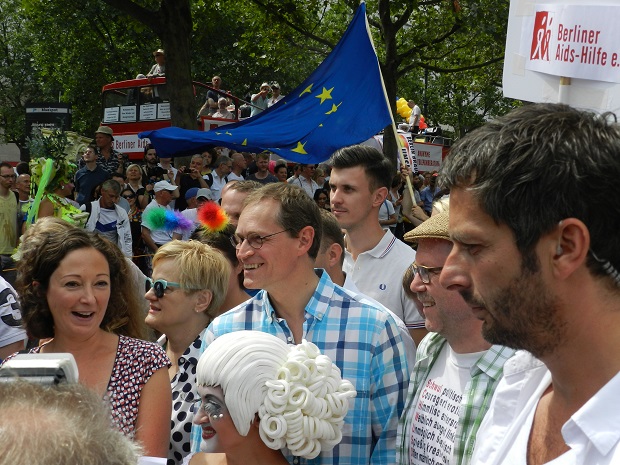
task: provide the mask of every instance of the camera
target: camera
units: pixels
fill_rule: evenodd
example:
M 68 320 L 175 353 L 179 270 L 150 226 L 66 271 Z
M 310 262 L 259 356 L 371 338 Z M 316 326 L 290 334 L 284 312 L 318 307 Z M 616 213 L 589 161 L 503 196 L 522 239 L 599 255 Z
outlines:
M 0 382 L 11 382 L 18 379 L 33 383 L 47 386 L 51 386 L 61 384 L 73 384 L 78 382 L 79 376 L 77 365 L 72 354 L 68 353 L 63 353 L 43 354 L 39 353 L 37 354 L 19 354 L 5 363 L 0 369 Z

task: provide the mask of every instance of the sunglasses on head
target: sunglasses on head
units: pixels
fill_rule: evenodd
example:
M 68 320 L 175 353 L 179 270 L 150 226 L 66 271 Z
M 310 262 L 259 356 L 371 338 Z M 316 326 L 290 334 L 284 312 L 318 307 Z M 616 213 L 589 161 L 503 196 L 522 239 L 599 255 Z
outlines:
M 165 294 L 166 288 L 175 288 L 189 290 L 198 290 L 198 288 L 183 287 L 180 283 L 170 282 L 163 279 L 152 280 L 152 279 L 147 277 L 145 284 L 145 292 L 149 292 L 152 287 L 157 298 L 163 298 Z

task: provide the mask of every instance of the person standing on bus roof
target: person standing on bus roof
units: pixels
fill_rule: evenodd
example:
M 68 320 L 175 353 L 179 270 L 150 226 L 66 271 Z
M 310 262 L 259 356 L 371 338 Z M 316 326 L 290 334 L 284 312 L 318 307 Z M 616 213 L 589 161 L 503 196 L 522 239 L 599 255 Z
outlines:
M 148 78 L 163 76 L 165 76 L 165 54 L 163 49 L 159 49 L 155 51 L 154 50 L 153 54 L 156 64 L 153 65 L 151 69 L 147 75 Z

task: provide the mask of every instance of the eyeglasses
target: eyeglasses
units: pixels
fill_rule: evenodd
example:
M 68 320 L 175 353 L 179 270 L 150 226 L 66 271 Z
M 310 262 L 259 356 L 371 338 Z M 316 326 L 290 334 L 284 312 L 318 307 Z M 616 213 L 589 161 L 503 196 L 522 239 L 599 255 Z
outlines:
M 414 263 L 410 265 L 412 272 L 412 280 L 414 279 L 417 272 L 421 279 L 424 284 L 430 284 L 430 274 L 436 274 L 440 273 L 443 267 L 428 267 Z
M 231 242 L 235 248 L 239 249 L 245 240 L 246 240 L 251 247 L 255 249 L 259 249 L 263 246 L 264 240 L 270 237 L 289 231 L 292 228 L 287 228 L 287 229 L 274 233 L 262 236 L 255 233 L 251 233 L 245 238 L 235 234 L 230 237 Z
M 169 282 L 163 279 L 159 279 L 154 281 L 150 278 L 147 277 L 145 284 L 145 292 L 148 292 L 152 287 L 154 290 L 154 292 L 157 298 L 163 298 L 165 294 L 166 288 L 176 288 L 188 290 L 198 290 L 198 288 L 185 287 L 178 283 L 173 282 Z
M 132 199 L 136 197 L 136 195 L 134 194 L 130 194 L 126 195 L 121 196 L 126 199 Z
M 17 176 L 14 174 L 10 174 L 12 175 L 0 175 L 0 177 L 1 177 L 5 179 L 16 179 Z

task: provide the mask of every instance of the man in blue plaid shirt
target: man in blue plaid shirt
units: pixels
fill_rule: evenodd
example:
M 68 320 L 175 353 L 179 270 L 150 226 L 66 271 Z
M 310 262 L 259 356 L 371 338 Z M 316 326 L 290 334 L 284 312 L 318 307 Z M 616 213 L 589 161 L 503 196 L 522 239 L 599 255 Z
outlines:
M 413 370 L 404 412 L 399 423 L 397 443 L 397 465 L 438 464 L 464 465 L 470 463 L 478 429 L 486 413 L 496 387 L 502 376 L 504 363 L 513 355 L 514 350 L 500 345 L 492 345 L 484 340 L 481 333 L 482 321 L 476 318 L 458 291 L 443 288 L 439 282 L 439 275 L 452 247 L 448 232 L 449 212 L 445 211 L 430 218 L 405 236 L 406 241 L 418 243 L 416 261 L 405 276 L 403 284 L 411 296 L 415 296 L 423 303 L 425 323 L 429 333 L 419 345 Z
M 222 334 L 242 330 L 258 330 L 268 332 L 294 345 L 305 339 L 312 342 L 340 368 L 343 378 L 349 380 L 357 391 L 345 420 L 342 442 L 330 451 L 322 451 L 316 459 L 307 460 L 287 454 L 290 463 L 315 465 L 393 464 L 395 460 L 395 444 L 398 419 L 403 408 L 409 379 L 409 372 L 404 347 L 397 324 L 392 316 L 385 311 L 360 302 L 340 286 L 335 285 L 324 270 L 313 267 L 319 249 L 321 234 L 321 217 L 316 203 L 300 188 L 286 183 L 277 183 L 264 186 L 248 195 L 233 239 L 237 248 L 237 256 L 244 267 L 244 286 L 253 289 L 262 289 L 255 297 L 215 319 L 206 331 L 205 346 Z M 193 450 L 197 449 L 200 431 L 193 431 Z

